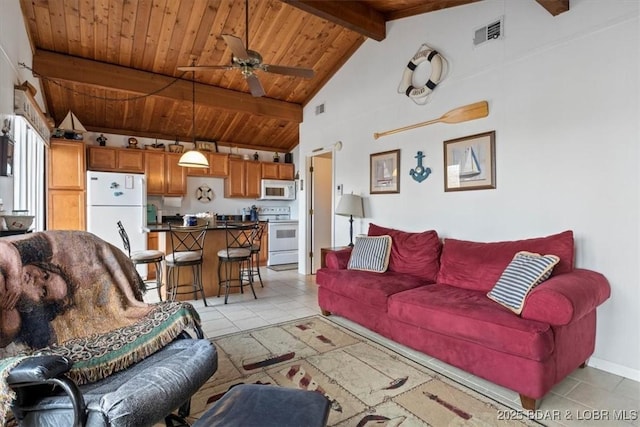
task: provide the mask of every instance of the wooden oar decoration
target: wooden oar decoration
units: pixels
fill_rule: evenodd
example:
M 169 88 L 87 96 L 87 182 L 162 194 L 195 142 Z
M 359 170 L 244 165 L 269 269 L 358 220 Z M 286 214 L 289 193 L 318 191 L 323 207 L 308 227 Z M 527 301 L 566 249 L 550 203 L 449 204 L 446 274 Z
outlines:
M 439 118 L 391 130 L 378 133 L 374 133 L 374 139 L 404 131 L 409 130 L 439 122 L 452 124 L 455 123 L 459 123 L 486 117 L 488 116 L 488 105 L 487 101 L 481 101 L 476 103 L 471 104 L 456 108 L 446 113 Z

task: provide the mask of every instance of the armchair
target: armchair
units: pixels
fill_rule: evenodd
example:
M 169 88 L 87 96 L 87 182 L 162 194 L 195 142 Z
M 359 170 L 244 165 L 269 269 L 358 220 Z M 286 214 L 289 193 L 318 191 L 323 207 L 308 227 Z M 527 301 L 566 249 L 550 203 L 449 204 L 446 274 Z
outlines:
M 23 236 L 0 239 L 0 369 L 0 426 L 4 423 L 7 412 L 11 412 L 19 426 L 118 426 L 129 427 L 152 426 L 164 420 L 167 426 L 188 425 L 183 418 L 189 414 L 191 397 L 217 370 L 217 353 L 212 343 L 204 338 L 198 314 L 190 304 L 179 302 L 143 303 L 141 291 L 142 282 L 131 260 L 119 249 L 89 233 L 77 231 L 47 231 Z

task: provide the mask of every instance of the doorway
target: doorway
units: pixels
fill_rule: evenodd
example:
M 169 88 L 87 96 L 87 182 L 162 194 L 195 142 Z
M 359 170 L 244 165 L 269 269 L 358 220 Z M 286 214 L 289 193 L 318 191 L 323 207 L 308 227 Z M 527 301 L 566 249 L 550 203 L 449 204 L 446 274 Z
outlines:
M 313 156 L 309 158 L 310 170 L 310 187 L 308 205 L 308 219 L 309 229 L 307 234 L 308 238 L 310 274 L 315 274 L 320 267 L 321 263 L 321 248 L 332 247 L 333 238 L 333 151 L 328 151 Z

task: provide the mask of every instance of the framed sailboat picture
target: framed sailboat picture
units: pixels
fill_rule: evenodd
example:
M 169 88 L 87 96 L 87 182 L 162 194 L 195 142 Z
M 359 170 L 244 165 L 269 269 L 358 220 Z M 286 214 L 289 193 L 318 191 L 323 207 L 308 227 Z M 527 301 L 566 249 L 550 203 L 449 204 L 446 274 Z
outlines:
M 370 194 L 400 193 L 400 149 L 377 153 L 370 154 Z
M 496 189 L 495 154 L 495 130 L 484 133 L 444 141 L 444 169 L 445 177 L 444 182 L 445 192 L 486 189 Z

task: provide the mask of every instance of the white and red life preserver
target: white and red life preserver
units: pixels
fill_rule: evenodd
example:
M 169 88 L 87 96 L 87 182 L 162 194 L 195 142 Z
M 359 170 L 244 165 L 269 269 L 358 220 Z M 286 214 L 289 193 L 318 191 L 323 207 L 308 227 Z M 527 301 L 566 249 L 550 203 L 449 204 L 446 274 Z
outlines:
M 398 88 L 398 93 L 403 93 L 417 104 L 423 105 L 429 100 L 429 96 L 440 82 L 444 79 L 447 71 L 447 62 L 441 54 L 427 45 L 423 43 L 415 54 L 408 63 L 403 73 L 403 76 Z M 429 60 L 431 67 L 431 74 L 426 82 L 423 86 L 417 87 L 413 86 L 413 74 L 419 64 Z

